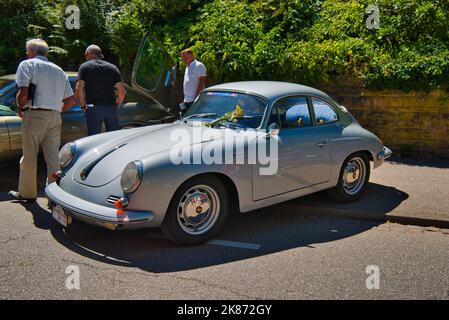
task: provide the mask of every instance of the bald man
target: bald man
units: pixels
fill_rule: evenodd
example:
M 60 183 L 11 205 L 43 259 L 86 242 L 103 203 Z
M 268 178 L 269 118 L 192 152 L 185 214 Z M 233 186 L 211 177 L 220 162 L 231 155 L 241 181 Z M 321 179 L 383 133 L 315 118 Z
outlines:
M 117 111 L 125 99 L 126 93 L 120 72 L 116 66 L 103 60 L 104 57 L 99 46 L 95 45 L 90 45 L 85 52 L 85 57 L 87 61 L 80 66 L 78 73 L 78 81 L 76 87 L 76 94 L 81 106 L 86 112 L 87 135 L 92 135 L 100 133 L 104 122 L 106 131 L 111 131 L 119 129 L 119 125 Z M 117 99 L 115 93 L 117 90 Z

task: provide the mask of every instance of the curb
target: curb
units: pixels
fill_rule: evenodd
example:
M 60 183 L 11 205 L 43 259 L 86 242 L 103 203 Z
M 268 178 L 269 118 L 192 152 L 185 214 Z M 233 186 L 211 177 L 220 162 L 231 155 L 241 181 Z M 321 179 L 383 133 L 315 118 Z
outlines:
M 413 225 L 425 227 L 433 227 L 445 229 L 449 229 L 449 219 L 445 220 L 433 218 L 428 218 L 402 215 L 398 212 L 393 211 L 387 214 L 375 212 L 367 212 L 351 210 L 347 209 L 331 208 L 318 207 L 310 206 L 292 205 L 286 204 L 288 205 L 280 205 L 275 209 L 283 212 L 293 214 L 301 213 L 307 215 L 307 214 L 325 216 L 336 218 L 358 220 L 367 220 L 379 222 L 388 222 L 406 225 Z M 268 210 L 275 210 L 273 207 Z
M 388 223 L 389 222 L 401 224 L 406 225 L 414 225 L 424 227 L 434 227 L 444 229 L 449 229 L 449 220 L 445 220 L 428 218 L 415 217 L 407 216 L 403 216 L 396 214 L 395 215 L 393 211 L 393 215 L 388 214 L 387 219 Z

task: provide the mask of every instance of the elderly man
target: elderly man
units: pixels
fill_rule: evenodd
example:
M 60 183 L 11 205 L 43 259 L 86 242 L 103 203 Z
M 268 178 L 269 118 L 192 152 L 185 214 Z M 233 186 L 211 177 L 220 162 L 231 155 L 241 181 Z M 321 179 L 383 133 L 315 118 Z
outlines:
M 206 69 L 204 64 L 195 59 L 194 52 L 190 49 L 186 49 L 182 51 L 182 59 L 187 66 L 185 71 L 183 88 L 184 94 L 184 101 L 180 106 L 182 114 L 183 113 L 188 110 L 198 96 L 201 91 L 205 88 L 206 76 Z
M 16 81 L 19 88 L 17 96 L 18 113 L 22 120 L 22 149 L 23 155 L 20 161 L 20 173 L 18 191 L 10 191 L 9 194 L 13 199 L 21 201 L 34 201 L 37 196 L 37 158 L 40 148 L 42 148 L 47 166 L 47 183 L 54 181 L 53 173 L 60 169 L 58 153 L 60 145 L 61 126 L 62 122 L 60 113 L 66 111 L 75 105 L 74 95 L 67 76 L 60 67 L 48 61 L 47 56 L 49 48 L 46 42 L 41 39 L 31 39 L 26 44 L 26 54 L 28 59 L 19 64 L 16 75 Z
M 111 131 L 119 129 L 117 110 L 121 105 L 125 99 L 126 93 L 122 80 L 121 74 L 116 66 L 103 60 L 104 57 L 99 46 L 95 45 L 90 45 L 85 52 L 86 62 L 81 65 L 78 72 L 78 80 L 76 88 L 76 95 L 82 108 L 86 111 L 87 131 L 88 136 L 100 133 L 104 121 L 106 131 Z M 115 93 L 116 89 L 118 94 L 117 100 Z

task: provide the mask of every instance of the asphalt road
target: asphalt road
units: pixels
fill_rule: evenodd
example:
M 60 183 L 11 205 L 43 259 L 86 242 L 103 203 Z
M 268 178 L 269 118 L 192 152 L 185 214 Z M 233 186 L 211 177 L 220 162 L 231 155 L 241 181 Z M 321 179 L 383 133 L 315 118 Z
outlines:
M 42 197 L 36 204 L 24 205 L 8 201 L 5 192 L 0 192 L 0 299 L 203 299 L 353 299 L 449 299 L 449 230 L 351 220 L 331 219 L 309 215 L 305 212 L 300 214 L 271 211 L 260 211 L 232 217 L 216 243 L 192 247 L 178 247 L 161 236 L 157 231 L 114 232 L 76 223 L 66 232 L 53 220 Z M 366 268 L 371 265 L 379 266 L 379 289 L 366 289 Z M 80 277 L 79 290 L 66 288 L 67 266 L 78 266 Z

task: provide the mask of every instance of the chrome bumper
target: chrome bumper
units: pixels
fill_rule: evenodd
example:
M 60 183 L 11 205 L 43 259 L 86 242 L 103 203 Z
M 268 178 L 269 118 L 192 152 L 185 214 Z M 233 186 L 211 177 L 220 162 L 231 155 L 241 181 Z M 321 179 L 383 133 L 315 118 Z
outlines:
M 378 153 L 377 158 L 379 160 L 384 160 L 390 157 L 391 157 L 391 156 L 393 152 L 388 148 L 384 146 L 382 151 Z
M 118 229 L 137 229 L 150 227 L 155 215 L 149 211 L 135 211 L 123 209 L 123 212 L 119 214 L 117 208 L 108 207 L 92 203 L 72 195 L 63 190 L 57 183 L 52 183 L 45 188 L 45 192 L 49 199 L 54 203 L 61 206 L 68 214 L 74 218 L 85 222 L 91 224 L 113 230 Z

